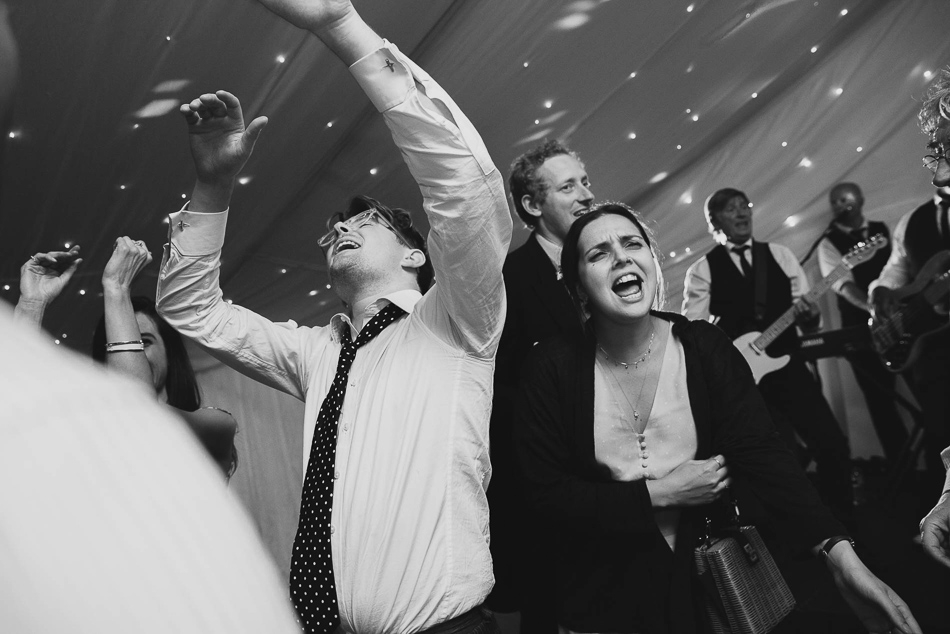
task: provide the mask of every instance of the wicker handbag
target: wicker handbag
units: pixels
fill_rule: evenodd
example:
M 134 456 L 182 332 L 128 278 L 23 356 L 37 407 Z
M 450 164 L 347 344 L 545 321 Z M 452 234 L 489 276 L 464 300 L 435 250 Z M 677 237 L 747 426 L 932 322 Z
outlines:
M 734 513 L 728 527 L 710 532 L 710 523 L 707 518 L 707 535 L 695 550 L 696 569 L 705 591 L 705 610 L 716 634 L 764 634 L 772 630 L 795 607 L 795 600 L 772 557 L 754 526 L 740 526 L 737 508 L 733 501 Z

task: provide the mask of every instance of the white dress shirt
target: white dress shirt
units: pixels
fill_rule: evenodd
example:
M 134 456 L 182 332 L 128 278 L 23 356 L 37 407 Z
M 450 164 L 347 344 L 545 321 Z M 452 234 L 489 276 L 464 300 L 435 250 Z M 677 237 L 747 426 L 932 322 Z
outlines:
M 506 315 L 502 268 L 513 229 L 502 180 L 476 130 L 443 89 L 393 45 L 385 41 L 383 47 L 354 64 L 350 69 L 385 120 L 421 191 L 430 225 L 429 248 L 438 283 L 425 294 L 404 290 L 379 298 L 399 305 L 409 312 L 360 349 L 353 364 L 339 422 L 331 528 L 333 566 L 342 627 L 346 632 L 415 632 L 454 617 L 482 603 L 493 585 L 486 492 L 491 472 L 488 451 L 494 358 Z M 341 347 L 339 338 L 353 323 L 347 315 L 335 315 L 328 327 L 299 327 L 293 322 L 276 324 L 248 310 L 223 302 L 219 282 L 220 255 L 228 212 L 200 214 L 183 211 L 173 215 L 157 293 L 160 312 L 174 326 L 228 364 L 258 380 L 305 400 L 304 471 L 308 462 L 318 411 L 333 379 Z
M 687 271 L 684 283 L 684 298 L 681 313 L 689 319 L 711 320 L 710 305 L 711 273 L 707 257 L 703 256 L 691 265 Z M 784 246 L 774 243 L 768 243 L 771 254 L 790 281 L 791 286 L 792 302 L 796 301 L 802 296 L 808 293 L 810 286 L 806 275 L 792 252 Z M 753 258 L 752 249 L 752 239 L 740 245 L 729 243 L 725 245 L 733 262 L 741 273 L 740 255 L 730 250 L 734 247 L 746 245 L 750 247 L 744 254 L 751 266 Z

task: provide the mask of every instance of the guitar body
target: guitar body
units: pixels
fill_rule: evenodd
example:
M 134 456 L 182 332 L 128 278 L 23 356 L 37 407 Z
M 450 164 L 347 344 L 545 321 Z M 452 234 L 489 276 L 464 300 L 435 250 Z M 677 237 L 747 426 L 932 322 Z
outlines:
M 928 335 L 946 329 L 950 324 L 947 315 L 937 312 L 936 307 L 945 303 L 950 292 L 950 251 L 945 250 L 934 255 L 919 272 L 914 282 L 894 291 L 901 307 L 886 319 L 872 320 L 870 325 L 873 345 L 887 368 L 893 372 L 902 372 L 916 361 L 925 345 Z
M 787 365 L 790 358 L 788 354 L 778 357 L 770 357 L 763 351 L 758 350 L 753 344 L 760 336 L 760 332 L 749 332 L 735 339 L 733 343 L 748 363 L 752 371 L 756 385 L 766 375 Z

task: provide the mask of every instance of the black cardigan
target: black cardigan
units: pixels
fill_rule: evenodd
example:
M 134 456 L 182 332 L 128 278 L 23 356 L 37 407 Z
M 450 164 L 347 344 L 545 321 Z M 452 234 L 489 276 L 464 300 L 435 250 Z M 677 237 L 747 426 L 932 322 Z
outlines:
M 569 340 L 557 339 L 537 345 L 525 365 L 515 420 L 515 438 L 530 504 L 552 520 L 560 624 L 579 632 L 691 632 L 701 629 L 693 591 L 692 552 L 702 529 L 705 507 L 684 508 L 673 554 L 657 527 L 645 481 L 622 482 L 612 480 L 608 469 L 595 461 L 593 428 L 595 343 L 589 334 Z M 803 550 L 845 530 L 826 508 L 773 427 L 766 408 L 747 365 L 730 340 L 717 327 L 665 312 L 653 315 L 673 322 L 672 331 L 685 350 L 689 400 L 697 431 L 697 459 L 724 454 L 732 477 L 745 480 L 749 491 L 774 520 L 772 528 L 786 543 Z

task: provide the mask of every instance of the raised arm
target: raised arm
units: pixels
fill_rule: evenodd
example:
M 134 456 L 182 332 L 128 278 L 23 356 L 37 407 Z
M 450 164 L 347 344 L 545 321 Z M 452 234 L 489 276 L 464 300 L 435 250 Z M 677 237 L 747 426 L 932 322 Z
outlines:
M 40 329 L 45 311 L 49 304 L 59 296 L 74 274 L 82 260 L 79 256 L 80 245 L 74 245 L 67 251 L 53 251 L 34 255 L 21 266 L 20 275 L 20 295 L 14 314 L 17 321 L 29 323 Z
M 260 0 L 269 10 L 320 38 L 349 68 L 359 84 L 386 121 L 395 142 L 421 190 L 431 230 L 428 239 L 429 252 L 436 275 L 436 286 L 415 309 L 435 334 L 477 356 L 489 357 L 495 353 L 504 320 L 505 303 L 502 268 L 510 240 L 512 224 L 503 182 L 475 128 L 444 89 L 394 45 L 380 38 L 360 17 L 348 0 Z
M 143 349 L 110 351 L 109 344 L 121 344 L 142 341 L 143 337 L 132 306 L 131 297 L 131 284 L 144 267 L 152 261 L 152 257 L 143 241 L 134 241 L 127 237 L 121 237 L 116 240 L 113 253 L 106 265 L 102 277 L 106 346 L 106 366 L 155 389 L 151 369 Z M 142 346 L 153 345 L 154 341 L 143 342 Z

